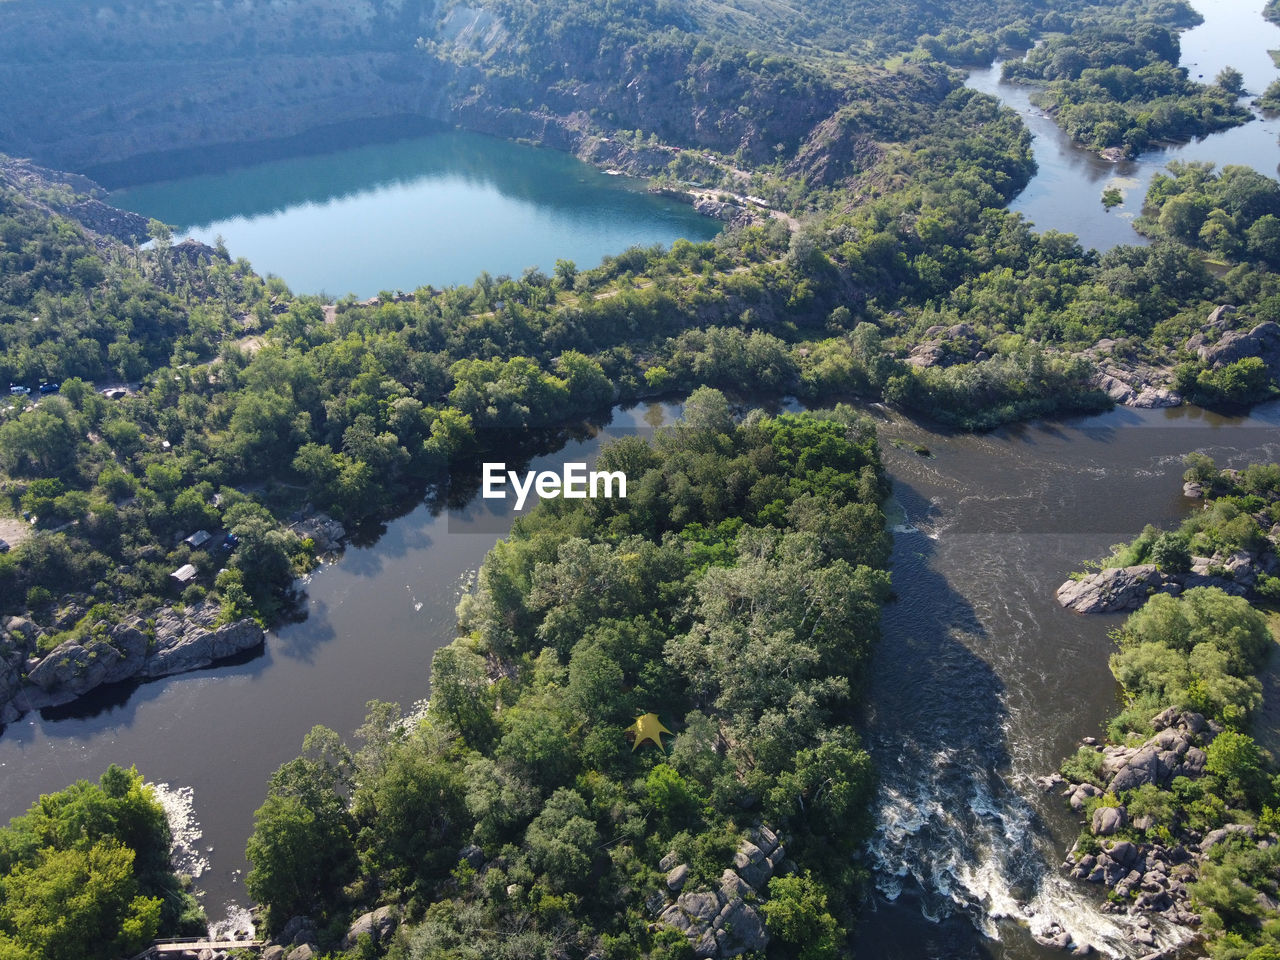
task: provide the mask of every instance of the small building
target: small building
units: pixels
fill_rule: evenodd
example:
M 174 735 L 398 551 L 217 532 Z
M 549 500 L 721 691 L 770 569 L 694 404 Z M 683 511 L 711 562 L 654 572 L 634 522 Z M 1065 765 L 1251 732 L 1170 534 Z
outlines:
M 201 529 L 186 537 L 183 542 L 193 548 L 198 548 L 202 546 L 211 539 L 211 535 L 208 531 Z
M 193 582 L 197 573 L 195 566 L 191 564 L 185 564 L 170 574 L 170 580 L 178 586 L 185 586 Z

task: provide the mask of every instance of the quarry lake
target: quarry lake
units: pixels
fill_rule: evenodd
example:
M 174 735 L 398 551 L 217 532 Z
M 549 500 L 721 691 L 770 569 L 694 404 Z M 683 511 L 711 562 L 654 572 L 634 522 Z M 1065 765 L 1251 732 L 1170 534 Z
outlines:
M 648 194 L 636 180 L 607 174 L 562 153 L 463 132 L 443 131 L 394 142 L 370 144 L 321 154 L 268 159 L 204 173 L 131 186 L 112 192 L 109 202 L 177 227 L 176 235 L 213 243 L 221 235 L 233 257 L 246 257 L 261 274 L 277 274 L 296 292 L 369 297 L 382 291 L 470 283 L 481 272 L 516 275 L 534 265 L 549 273 L 561 257 L 587 269 L 633 245 L 669 244 L 680 237 L 699 242 L 717 235 L 722 225 L 673 200 Z

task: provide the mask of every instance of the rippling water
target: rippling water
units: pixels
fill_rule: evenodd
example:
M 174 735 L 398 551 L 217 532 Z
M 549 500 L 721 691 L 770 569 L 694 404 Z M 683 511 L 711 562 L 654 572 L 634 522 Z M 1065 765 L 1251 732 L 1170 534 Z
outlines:
M 941 433 L 894 416 L 880 425 L 887 462 L 906 523 L 895 536 L 893 575 L 897 600 L 885 610 L 884 637 L 875 658 L 868 740 L 881 776 L 880 827 L 868 853 L 876 887 L 867 932 L 890 958 L 963 957 L 1045 958 L 1061 955 L 1035 943 L 1029 934 L 1057 924 L 1104 954 L 1137 956 L 1151 949 L 1133 946 L 1126 920 L 1099 912 L 1096 888 L 1068 880 L 1055 869 L 1081 826 L 1058 796 L 1039 794 L 1033 778 L 1052 771 L 1083 736 L 1094 735 L 1117 706 L 1117 690 L 1107 668 L 1108 633 L 1118 617 L 1081 617 L 1058 608 L 1053 592 L 1070 572 L 1151 523 L 1175 523 L 1190 507 L 1181 495 L 1182 456 L 1200 449 L 1227 465 L 1280 457 L 1280 404 L 1271 404 L 1242 419 L 1226 419 L 1191 408 L 1163 411 L 1118 410 L 1102 416 L 1011 427 L 981 437 Z M 932 451 L 928 460 L 909 452 L 917 443 Z

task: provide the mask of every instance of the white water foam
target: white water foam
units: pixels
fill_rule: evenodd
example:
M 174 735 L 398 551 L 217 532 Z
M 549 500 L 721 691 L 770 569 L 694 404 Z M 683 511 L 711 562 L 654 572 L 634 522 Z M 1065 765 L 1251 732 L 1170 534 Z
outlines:
M 171 832 L 170 862 L 176 874 L 196 879 L 210 868 L 209 862 L 199 849 L 199 842 L 203 836 L 201 827 L 195 816 L 193 790 L 190 786 L 174 787 L 167 783 L 148 783 L 165 812 Z
M 210 846 L 202 853 L 198 845 L 204 834 L 194 812 L 194 790 L 191 786 L 176 787 L 164 782 L 147 784 L 165 811 L 171 833 L 170 862 L 176 874 L 196 880 L 211 868 L 205 853 L 213 850 Z M 255 931 L 252 914 L 248 909 L 233 902 L 226 905 L 224 918 L 209 922 L 209 933 L 215 939 L 254 939 Z
M 226 915 L 223 919 L 212 921 L 209 925 L 209 934 L 211 939 L 218 940 L 253 940 L 256 936 L 256 929 L 251 911 L 231 901 L 225 908 Z
M 1001 939 L 1000 921 L 1015 921 L 1039 938 L 1049 938 L 1065 930 L 1076 944 L 1087 944 L 1108 958 L 1132 958 L 1185 942 L 1186 932 L 1155 917 L 1102 913 L 1097 902 L 1079 884 L 1064 876 L 1056 865 L 1050 841 L 1036 832 L 1034 810 L 1001 778 L 972 765 L 973 773 L 965 778 L 957 767 L 957 751 L 945 748 L 931 758 L 931 773 L 906 786 L 883 782 L 878 799 L 878 829 L 868 848 L 874 868 L 875 887 L 889 901 L 900 898 L 910 877 L 920 894 L 921 913 L 936 923 L 958 913 L 966 916 L 987 939 Z M 1143 924 L 1148 922 L 1157 946 L 1142 945 L 1137 938 Z

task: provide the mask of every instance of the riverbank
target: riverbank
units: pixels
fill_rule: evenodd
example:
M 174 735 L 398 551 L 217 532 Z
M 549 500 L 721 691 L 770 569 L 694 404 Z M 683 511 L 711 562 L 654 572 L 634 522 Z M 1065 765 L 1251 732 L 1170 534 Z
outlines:
M 1062 865 L 1072 876 L 1107 888 L 1105 909 L 1157 916 L 1174 924 L 1195 941 L 1242 956 L 1255 948 L 1275 947 L 1274 928 L 1280 913 L 1275 869 L 1277 832 L 1275 762 L 1259 745 L 1276 741 L 1274 684 L 1260 681 L 1280 639 L 1264 613 L 1280 596 L 1280 562 L 1276 552 L 1280 526 L 1280 466 L 1255 463 L 1243 470 L 1220 470 L 1204 454 L 1189 455 L 1183 494 L 1204 504 L 1174 532 L 1148 527 L 1133 543 L 1118 546 L 1102 571 L 1062 585 L 1057 598 L 1063 606 L 1083 614 L 1135 610 L 1114 636 L 1117 648 L 1109 663 L 1124 692 L 1125 710 L 1111 721 L 1104 742 L 1088 736 L 1058 774 L 1040 779 L 1043 790 L 1058 789 L 1086 824 Z

